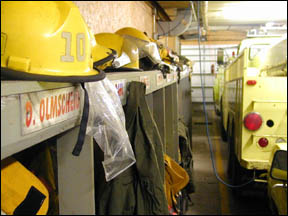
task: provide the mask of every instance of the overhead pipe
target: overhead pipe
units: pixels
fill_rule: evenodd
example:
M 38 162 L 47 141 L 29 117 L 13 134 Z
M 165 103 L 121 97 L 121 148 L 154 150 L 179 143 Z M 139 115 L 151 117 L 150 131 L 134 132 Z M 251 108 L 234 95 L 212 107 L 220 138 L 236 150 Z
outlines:
M 198 22 L 199 22 L 201 27 L 200 29 L 200 33 L 201 37 L 206 37 L 209 26 L 208 28 L 208 16 L 207 18 L 208 10 L 208 1 L 198 1 L 197 3 L 197 7 L 199 3 L 199 7 L 200 5 L 198 21 L 191 22 L 191 24 L 187 30 L 185 32 L 189 34 L 182 37 L 184 38 L 187 39 L 197 39 L 198 37 Z M 196 17 L 196 12 L 195 15 Z
M 203 27 L 205 32 L 209 31 L 208 30 L 208 20 L 207 16 L 208 12 L 208 1 L 201 1 L 200 4 L 200 16 L 202 20 L 202 27 Z
M 158 9 L 154 8 L 152 13 L 153 17 L 153 27 L 152 38 L 155 40 L 157 40 L 156 23 L 156 18 L 157 10 Z
M 191 3 L 192 14 L 194 18 L 194 22 L 197 22 L 198 19 L 197 18 L 195 10 L 193 1 L 189 3 Z
M 158 35 L 161 36 L 178 36 L 182 34 L 188 29 L 192 22 L 194 15 L 194 20 L 195 18 L 195 13 L 193 5 L 193 2 L 190 1 L 189 4 L 189 8 L 183 9 L 177 9 L 177 17 L 172 21 L 166 22 L 168 21 L 158 21 L 157 24 Z
M 252 24 L 246 25 L 234 24 L 228 25 L 228 24 L 226 25 L 221 25 L 213 26 L 209 26 L 209 30 L 212 31 L 247 31 L 247 29 L 259 28 L 261 26 L 258 24 Z M 192 23 L 192 25 L 188 28 L 186 32 L 187 34 L 192 33 L 194 33 L 198 31 L 198 29 L 197 25 Z

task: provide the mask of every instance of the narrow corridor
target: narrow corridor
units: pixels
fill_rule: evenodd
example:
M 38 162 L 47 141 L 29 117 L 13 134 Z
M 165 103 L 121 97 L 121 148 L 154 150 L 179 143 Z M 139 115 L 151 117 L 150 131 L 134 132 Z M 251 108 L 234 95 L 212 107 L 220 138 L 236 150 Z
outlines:
M 193 204 L 189 203 L 188 210 L 184 213 L 187 215 L 202 215 L 237 214 L 242 214 L 246 215 L 253 214 L 270 214 L 266 193 L 266 191 L 253 189 L 255 190 L 246 191 L 241 198 L 233 196 L 231 189 L 218 181 L 213 171 L 208 141 L 206 134 L 205 118 L 202 103 L 192 103 L 193 110 L 192 113 L 192 141 L 194 168 L 194 177 L 196 192 L 190 195 Z M 216 115 L 213 104 L 209 103 L 207 107 L 209 131 L 211 139 L 217 172 L 223 180 L 227 181 L 226 177 L 227 163 L 228 157 L 227 142 L 222 141 L 220 134 L 220 117 Z

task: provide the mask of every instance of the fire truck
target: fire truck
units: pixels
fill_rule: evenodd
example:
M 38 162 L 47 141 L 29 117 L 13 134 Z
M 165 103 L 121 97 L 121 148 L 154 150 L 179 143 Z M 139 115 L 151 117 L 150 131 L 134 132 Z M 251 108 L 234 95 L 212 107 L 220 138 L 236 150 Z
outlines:
M 224 88 L 224 71 L 226 66 L 233 61 L 234 57 L 234 53 L 233 51 L 231 58 L 230 56 L 226 62 L 218 62 L 217 60 L 218 66 L 218 72 L 214 80 L 213 93 L 214 108 L 217 115 L 220 116 L 221 116 L 222 108 L 221 106 L 222 102 L 222 96 Z
M 256 182 L 262 182 L 267 183 L 265 176 L 269 167 L 269 160 L 273 147 L 278 143 L 287 142 L 287 36 L 285 37 L 264 37 L 248 38 L 242 41 L 238 47 L 237 56 L 232 63 L 227 66 L 224 73 L 224 89 L 222 103 L 222 130 L 224 138 L 227 137 L 229 149 L 228 174 L 232 184 L 239 185 L 252 179 Z M 236 189 L 233 191 L 242 191 Z
M 224 66 L 222 65 L 221 64 L 218 68 L 218 72 L 215 79 L 214 78 L 213 94 L 214 108 L 217 115 L 220 115 L 221 111 L 220 105 L 221 101 L 222 93 L 223 93 L 224 81 Z

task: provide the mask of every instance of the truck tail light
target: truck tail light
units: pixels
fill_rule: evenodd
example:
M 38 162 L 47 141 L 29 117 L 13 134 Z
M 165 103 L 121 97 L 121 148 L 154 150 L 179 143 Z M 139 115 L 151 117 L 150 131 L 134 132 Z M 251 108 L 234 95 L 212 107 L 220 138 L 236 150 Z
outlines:
M 261 137 L 258 141 L 259 146 L 263 148 L 267 146 L 269 142 L 268 141 L 267 139 L 262 137 L 262 139 Z
M 247 80 L 246 84 L 247 82 L 247 85 L 256 85 L 257 81 L 256 83 L 256 80 Z
M 258 113 L 252 112 L 253 113 L 249 113 L 245 116 L 244 121 L 244 125 L 248 130 L 255 131 L 259 129 L 261 127 L 262 123 L 262 118 Z

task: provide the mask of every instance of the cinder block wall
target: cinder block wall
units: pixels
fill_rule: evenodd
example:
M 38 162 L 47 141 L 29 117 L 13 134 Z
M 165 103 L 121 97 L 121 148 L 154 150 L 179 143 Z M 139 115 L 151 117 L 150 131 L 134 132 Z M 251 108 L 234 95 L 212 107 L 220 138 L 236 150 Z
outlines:
M 148 36 L 152 38 L 152 25 L 153 21 L 152 16 L 152 9 L 143 1 L 73 1 L 78 7 L 83 17 L 88 25 L 91 29 L 94 34 L 98 33 L 107 32 L 113 33 L 119 29 L 125 27 L 133 27 L 143 31 L 147 32 Z

